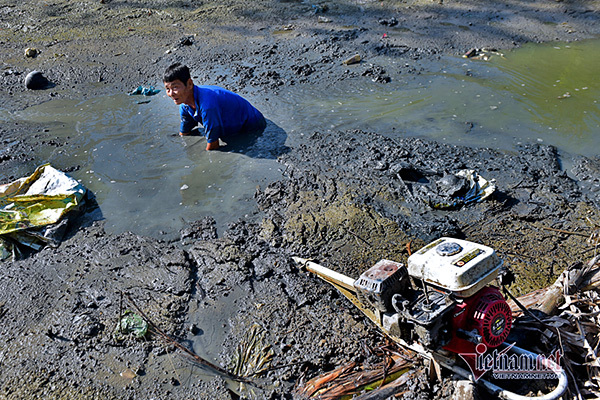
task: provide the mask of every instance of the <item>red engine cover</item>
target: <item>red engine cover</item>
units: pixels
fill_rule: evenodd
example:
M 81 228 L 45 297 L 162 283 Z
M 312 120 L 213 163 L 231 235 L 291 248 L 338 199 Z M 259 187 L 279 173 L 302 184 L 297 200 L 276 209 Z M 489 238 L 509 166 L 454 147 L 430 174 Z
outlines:
M 474 297 L 478 297 L 475 304 L 469 308 L 471 309 L 471 317 L 468 322 L 469 324 L 468 330 L 476 329 L 478 333 L 482 338 L 482 342 L 489 348 L 493 348 L 497 347 L 505 341 L 510 331 L 512 323 L 512 314 L 510 308 L 498 289 L 494 287 L 486 287 L 471 298 L 466 299 L 467 303 Z
M 512 314 L 510 308 L 497 287 L 486 287 L 456 306 L 452 322 L 452 339 L 444 348 L 452 351 L 456 353 L 466 353 L 474 351 L 475 344 L 469 341 L 456 336 L 457 330 L 471 331 L 475 330 L 482 339 L 482 343 L 489 348 L 493 348 L 497 347 L 505 341 L 509 335 L 512 324 Z

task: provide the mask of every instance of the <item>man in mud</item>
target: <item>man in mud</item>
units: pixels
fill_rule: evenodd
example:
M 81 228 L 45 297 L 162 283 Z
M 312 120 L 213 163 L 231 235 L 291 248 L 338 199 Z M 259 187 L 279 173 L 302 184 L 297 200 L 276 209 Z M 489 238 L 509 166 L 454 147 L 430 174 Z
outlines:
M 266 128 L 266 122 L 264 116 L 246 100 L 237 94 L 217 86 L 198 86 L 193 83 L 188 67 L 179 63 L 175 63 L 167 68 L 163 77 L 163 82 L 168 96 L 174 100 L 175 104 L 179 105 L 181 120 L 179 135 L 183 136 L 190 135 L 191 131 L 200 123 L 204 127 L 207 144 L 206 150 L 212 150 L 219 149 L 219 138 L 226 139 L 237 135 L 254 134 L 260 134 Z

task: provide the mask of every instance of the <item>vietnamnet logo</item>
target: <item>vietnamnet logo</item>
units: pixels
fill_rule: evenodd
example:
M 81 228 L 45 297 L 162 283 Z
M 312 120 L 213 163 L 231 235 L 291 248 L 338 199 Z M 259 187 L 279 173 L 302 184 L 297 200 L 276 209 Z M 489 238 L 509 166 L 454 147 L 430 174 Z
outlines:
M 509 352 L 515 344 L 514 343 L 501 350 L 495 349 L 490 352 L 485 344 L 481 343 L 475 347 L 476 353 L 463 353 L 459 354 L 469 366 L 476 382 L 483 375 L 490 371 L 494 379 L 557 379 L 561 369 L 560 364 L 561 352 L 558 350 L 549 356 L 540 355 L 528 352 L 521 353 Z

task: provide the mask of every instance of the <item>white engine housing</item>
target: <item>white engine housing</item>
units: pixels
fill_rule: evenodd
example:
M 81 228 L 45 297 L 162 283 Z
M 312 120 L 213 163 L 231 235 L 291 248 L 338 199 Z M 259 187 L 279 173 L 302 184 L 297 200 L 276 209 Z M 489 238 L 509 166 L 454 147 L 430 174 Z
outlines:
M 427 283 L 452 292 L 458 297 L 468 297 L 474 294 L 496 278 L 499 270 L 503 263 L 494 250 L 487 246 L 463 240 L 443 237 L 424 247 L 408 258 L 408 272 L 410 276 L 420 279 Z

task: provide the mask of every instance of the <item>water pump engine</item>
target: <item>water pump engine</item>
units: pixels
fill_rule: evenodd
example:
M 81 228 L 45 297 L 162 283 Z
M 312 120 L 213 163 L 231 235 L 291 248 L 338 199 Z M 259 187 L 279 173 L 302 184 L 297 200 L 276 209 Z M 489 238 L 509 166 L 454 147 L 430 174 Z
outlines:
M 381 326 L 392 335 L 400 337 L 410 343 L 415 341 L 432 350 L 444 349 L 458 353 L 473 353 L 476 345 L 482 343 L 488 348 L 496 348 L 505 341 L 510 331 L 512 322 L 511 310 L 498 288 L 490 285 L 497 277 L 502 261 L 492 248 L 465 240 L 443 237 L 427 245 L 408 258 L 408 267 L 394 261 L 382 260 L 361 275 L 354 283 L 358 299 L 378 317 Z

